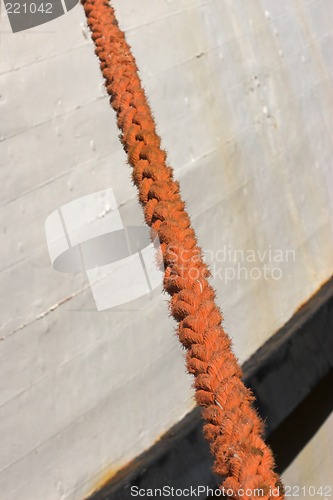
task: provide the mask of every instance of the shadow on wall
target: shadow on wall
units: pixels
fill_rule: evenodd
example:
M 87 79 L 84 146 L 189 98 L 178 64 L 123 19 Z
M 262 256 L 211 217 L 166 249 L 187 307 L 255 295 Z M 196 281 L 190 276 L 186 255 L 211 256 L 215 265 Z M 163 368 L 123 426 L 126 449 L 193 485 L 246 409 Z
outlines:
M 333 389 L 333 369 L 326 375 L 310 394 L 272 434 L 268 437 L 267 441 L 273 451 L 277 465 L 277 471 L 281 474 L 291 463 L 300 452 L 306 444 L 316 433 L 333 411 L 333 399 L 332 395 Z

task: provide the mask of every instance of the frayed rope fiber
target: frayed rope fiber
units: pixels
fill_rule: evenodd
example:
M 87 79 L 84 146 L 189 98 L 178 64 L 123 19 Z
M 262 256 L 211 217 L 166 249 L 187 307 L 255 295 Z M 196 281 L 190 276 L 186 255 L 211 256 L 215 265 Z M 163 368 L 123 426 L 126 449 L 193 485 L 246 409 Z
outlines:
M 133 180 L 138 189 L 140 201 L 143 207 L 146 223 L 157 232 L 160 240 L 165 270 L 164 287 L 171 297 L 170 304 L 171 313 L 178 323 L 178 338 L 187 351 L 186 360 L 188 371 L 194 375 L 195 396 L 197 404 L 203 407 L 204 435 L 209 442 L 214 459 L 214 472 L 222 477 L 220 486 L 234 493 L 229 498 L 247 500 L 257 498 L 281 500 L 284 496 L 282 483 L 274 470 L 274 462 L 271 450 L 262 439 L 263 425 L 252 405 L 253 395 L 241 380 L 242 372 L 231 349 L 231 341 L 222 326 L 222 315 L 214 301 L 215 293 L 207 280 L 210 274 L 197 243 L 196 237 L 180 194 L 179 185 L 173 178 L 173 171 L 166 163 L 166 152 L 161 149 L 152 114 L 139 78 L 135 60 L 115 17 L 114 11 L 107 0 L 82 0 L 88 24 L 90 28 L 111 104 L 116 113 L 118 126 L 121 132 L 121 140 L 133 170 Z

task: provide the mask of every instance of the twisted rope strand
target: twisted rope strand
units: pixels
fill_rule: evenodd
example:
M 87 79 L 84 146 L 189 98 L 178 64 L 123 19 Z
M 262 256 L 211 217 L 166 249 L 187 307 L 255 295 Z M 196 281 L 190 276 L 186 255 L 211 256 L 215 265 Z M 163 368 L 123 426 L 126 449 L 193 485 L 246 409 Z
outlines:
M 274 463 L 272 452 L 262 439 L 263 428 L 262 423 L 251 404 L 254 398 L 250 390 L 241 381 L 242 372 L 231 350 L 231 341 L 221 325 L 223 316 L 214 301 L 215 293 L 207 280 L 210 274 L 205 264 L 181 196 L 178 183 L 173 178 L 173 171 L 166 163 L 166 152 L 161 149 L 152 114 L 139 78 L 135 60 L 115 17 L 114 11 L 107 0 L 82 0 L 88 24 L 90 28 L 111 104 L 116 113 L 118 126 L 121 131 L 121 141 L 133 169 L 132 178 L 138 189 L 140 201 L 143 207 L 146 223 L 157 232 L 160 240 L 165 269 L 164 287 L 171 297 L 170 304 L 171 313 L 178 323 L 178 338 L 187 350 L 186 362 L 188 371 L 194 375 L 195 396 L 197 404 L 203 407 L 204 435 L 209 442 L 214 459 L 214 472 L 222 477 L 221 488 L 233 490 L 233 495 L 229 498 L 247 500 L 257 498 L 282 500 L 284 496 L 279 476 L 273 471 Z M 279 486 L 280 496 L 275 496 Z M 271 495 L 275 487 L 275 495 Z

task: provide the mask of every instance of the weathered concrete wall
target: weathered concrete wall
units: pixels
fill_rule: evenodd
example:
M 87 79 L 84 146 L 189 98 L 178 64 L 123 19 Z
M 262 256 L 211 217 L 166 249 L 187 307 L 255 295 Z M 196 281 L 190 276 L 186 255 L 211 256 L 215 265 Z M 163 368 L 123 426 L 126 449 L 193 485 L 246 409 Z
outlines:
M 80 499 L 101 480 L 146 448 L 193 406 L 190 377 L 185 374 L 183 357 L 167 313 L 166 297 L 157 293 L 120 308 L 97 313 L 85 276 L 55 273 L 50 264 L 44 234 L 44 220 L 55 208 L 84 195 L 112 186 L 125 223 L 143 222 L 127 164 L 118 139 L 114 115 L 109 106 L 80 5 L 53 22 L 26 32 L 11 34 L 3 8 L 1 15 L 0 111 L 4 119 L 0 134 L 2 190 L 1 229 L 3 237 L 1 267 L 0 416 L 0 487 L 4 500 Z M 114 0 L 120 23 L 132 45 L 170 162 L 174 168 L 202 247 L 211 261 L 219 301 L 239 359 L 244 361 L 306 301 L 332 273 L 332 179 L 333 127 L 332 57 L 332 2 L 311 1 L 238 0 L 154 1 Z M 275 262 L 268 251 L 282 251 L 282 262 Z M 255 252 L 254 263 L 247 252 L 243 263 L 238 249 Z M 238 280 L 239 265 L 244 268 Z

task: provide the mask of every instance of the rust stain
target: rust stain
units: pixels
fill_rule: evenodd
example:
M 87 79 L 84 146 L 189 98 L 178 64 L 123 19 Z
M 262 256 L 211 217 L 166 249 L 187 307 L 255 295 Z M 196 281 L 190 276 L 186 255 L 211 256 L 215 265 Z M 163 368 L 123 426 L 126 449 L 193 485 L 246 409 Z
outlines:
M 93 487 L 89 491 L 84 500 L 88 500 L 91 496 L 101 490 L 112 482 L 115 484 L 125 477 L 138 468 L 143 464 L 146 454 L 163 438 L 171 432 L 169 430 L 158 435 L 150 447 L 144 450 L 142 454 L 129 461 L 129 462 L 118 467 L 116 467 L 114 463 L 113 468 L 109 468 L 101 474 L 99 479 Z
M 118 471 L 117 469 L 110 469 L 103 473 L 97 483 L 90 490 L 85 498 L 87 500 L 95 493 L 96 493 L 104 487 L 117 475 Z
M 333 279 L 333 275 L 328 278 L 328 279 L 324 281 L 315 288 L 309 296 L 305 298 L 302 302 L 300 302 L 296 309 L 295 308 L 293 316 L 294 315 L 299 312 L 307 305 L 309 301 L 317 295 L 319 291 L 327 285 Z

